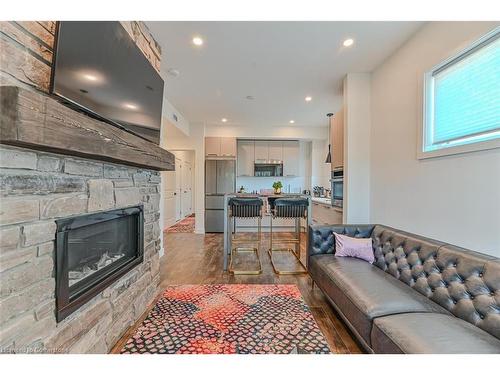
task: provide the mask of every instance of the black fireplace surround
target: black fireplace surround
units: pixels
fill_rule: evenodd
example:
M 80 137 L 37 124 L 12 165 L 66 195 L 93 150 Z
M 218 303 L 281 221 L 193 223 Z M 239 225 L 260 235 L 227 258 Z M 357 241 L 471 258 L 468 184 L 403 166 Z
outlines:
M 143 224 L 143 205 L 136 206 L 57 220 L 56 247 L 56 321 L 60 322 L 124 274 L 143 261 L 144 241 Z

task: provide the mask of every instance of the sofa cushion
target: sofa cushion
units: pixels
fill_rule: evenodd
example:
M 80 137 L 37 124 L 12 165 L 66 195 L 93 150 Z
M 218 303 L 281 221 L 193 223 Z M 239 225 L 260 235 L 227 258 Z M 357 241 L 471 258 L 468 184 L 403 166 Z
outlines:
M 370 343 L 371 322 L 374 318 L 392 314 L 412 312 L 432 312 L 448 314 L 447 311 L 377 267 L 373 266 L 365 261 L 353 258 L 339 258 L 332 255 L 318 255 L 311 258 L 309 269 L 311 274 L 316 282 L 321 288 L 341 310 L 366 343 Z
M 371 337 L 371 343 L 373 350 L 377 353 L 413 353 L 422 354 L 426 353 L 435 354 L 463 354 L 500 353 L 500 341 L 491 335 L 475 326 L 463 320 L 450 315 L 430 313 L 409 313 L 382 317 L 374 319 Z
M 498 258 L 450 245 L 420 236 L 381 225 L 375 225 L 372 235 L 375 258 L 375 265 L 449 311 L 456 316 L 473 324 L 493 335 L 500 339 L 500 262 Z

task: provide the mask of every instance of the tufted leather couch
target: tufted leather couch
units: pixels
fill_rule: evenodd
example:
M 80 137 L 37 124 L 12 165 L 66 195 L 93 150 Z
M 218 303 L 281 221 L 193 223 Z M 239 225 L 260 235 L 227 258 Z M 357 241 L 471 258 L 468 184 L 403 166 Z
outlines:
M 308 254 L 307 261 L 310 275 L 367 351 L 374 353 L 500 353 L 500 259 L 382 225 L 344 225 L 324 226 L 314 225 L 309 228 Z M 375 261 L 373 265 L 359 259 L 334 256 L 335 248 L 334 232 L 355 237 L 372 238 Z

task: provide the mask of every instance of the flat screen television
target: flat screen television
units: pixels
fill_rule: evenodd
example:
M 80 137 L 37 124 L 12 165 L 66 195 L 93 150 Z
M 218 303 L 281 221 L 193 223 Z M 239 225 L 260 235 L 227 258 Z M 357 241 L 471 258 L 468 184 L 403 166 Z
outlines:
M 58 28 L 52 74 L 51 93 L 61 98 L 67 104 L 84 111 L 92 116 L 124 129 L 157 144 L 160 139 L 160 133 L 164 83 L 161 77 L 144 55 L 120 22 L 63 21 L 58 23 Z

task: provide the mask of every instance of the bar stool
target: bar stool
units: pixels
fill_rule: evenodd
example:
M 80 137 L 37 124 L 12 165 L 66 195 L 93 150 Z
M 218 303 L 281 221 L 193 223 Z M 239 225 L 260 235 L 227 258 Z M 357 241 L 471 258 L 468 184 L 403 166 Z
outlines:
M 229 225 L 233 228 L 231 231 L 231 247 L 229 268 L 228 269 L 229 273 L 237 275 L 257 275 L 262 273 L 262 266 L 259 255 L 261 239 L 261 233 L 262 211 L 263 201 L 259 198 L 234 197 L 230 199 L 228 203 L 229 207 L 229 218 L 233 220 Z M 257 238 L 242 238 L 236 235 L 235 218 L 257 219 Z M 235 270 L 233 267 L 233 259 L 238 252 L 254 252 L 257 258 L 259 265 L 258 269 Z M 255 247 L 249 247 L 249 244 L 256 244 Z M 246 245 L 246 247 L 238 247 L 238 245 Z
M 303 198 L 275 198 L 269 200 L 272 215 L 270 222 L 270 247 L 268 251 L 273 269 L 276 274 L 300 274 L 307 273 L 307 269 L 301 261 L 300 256 L 301 252 L 300 248 L 301 238 L 301 219 L 307 219 L 308 209 L 309 203 L 307 199 Z M 276 239 L 276 242 L 282 244 L 294 244 L 295 249 L 287 247 L 283 248 L 273 248 L 273 221 L 278 218 L 291 219 L 295 221 L 295 229 L 293 238 L 288 238 Z M 300 266 L 300 270 L 288 270 L 278 269 L 273 260 L 273 252 L 291 252 L 296 258 Z

